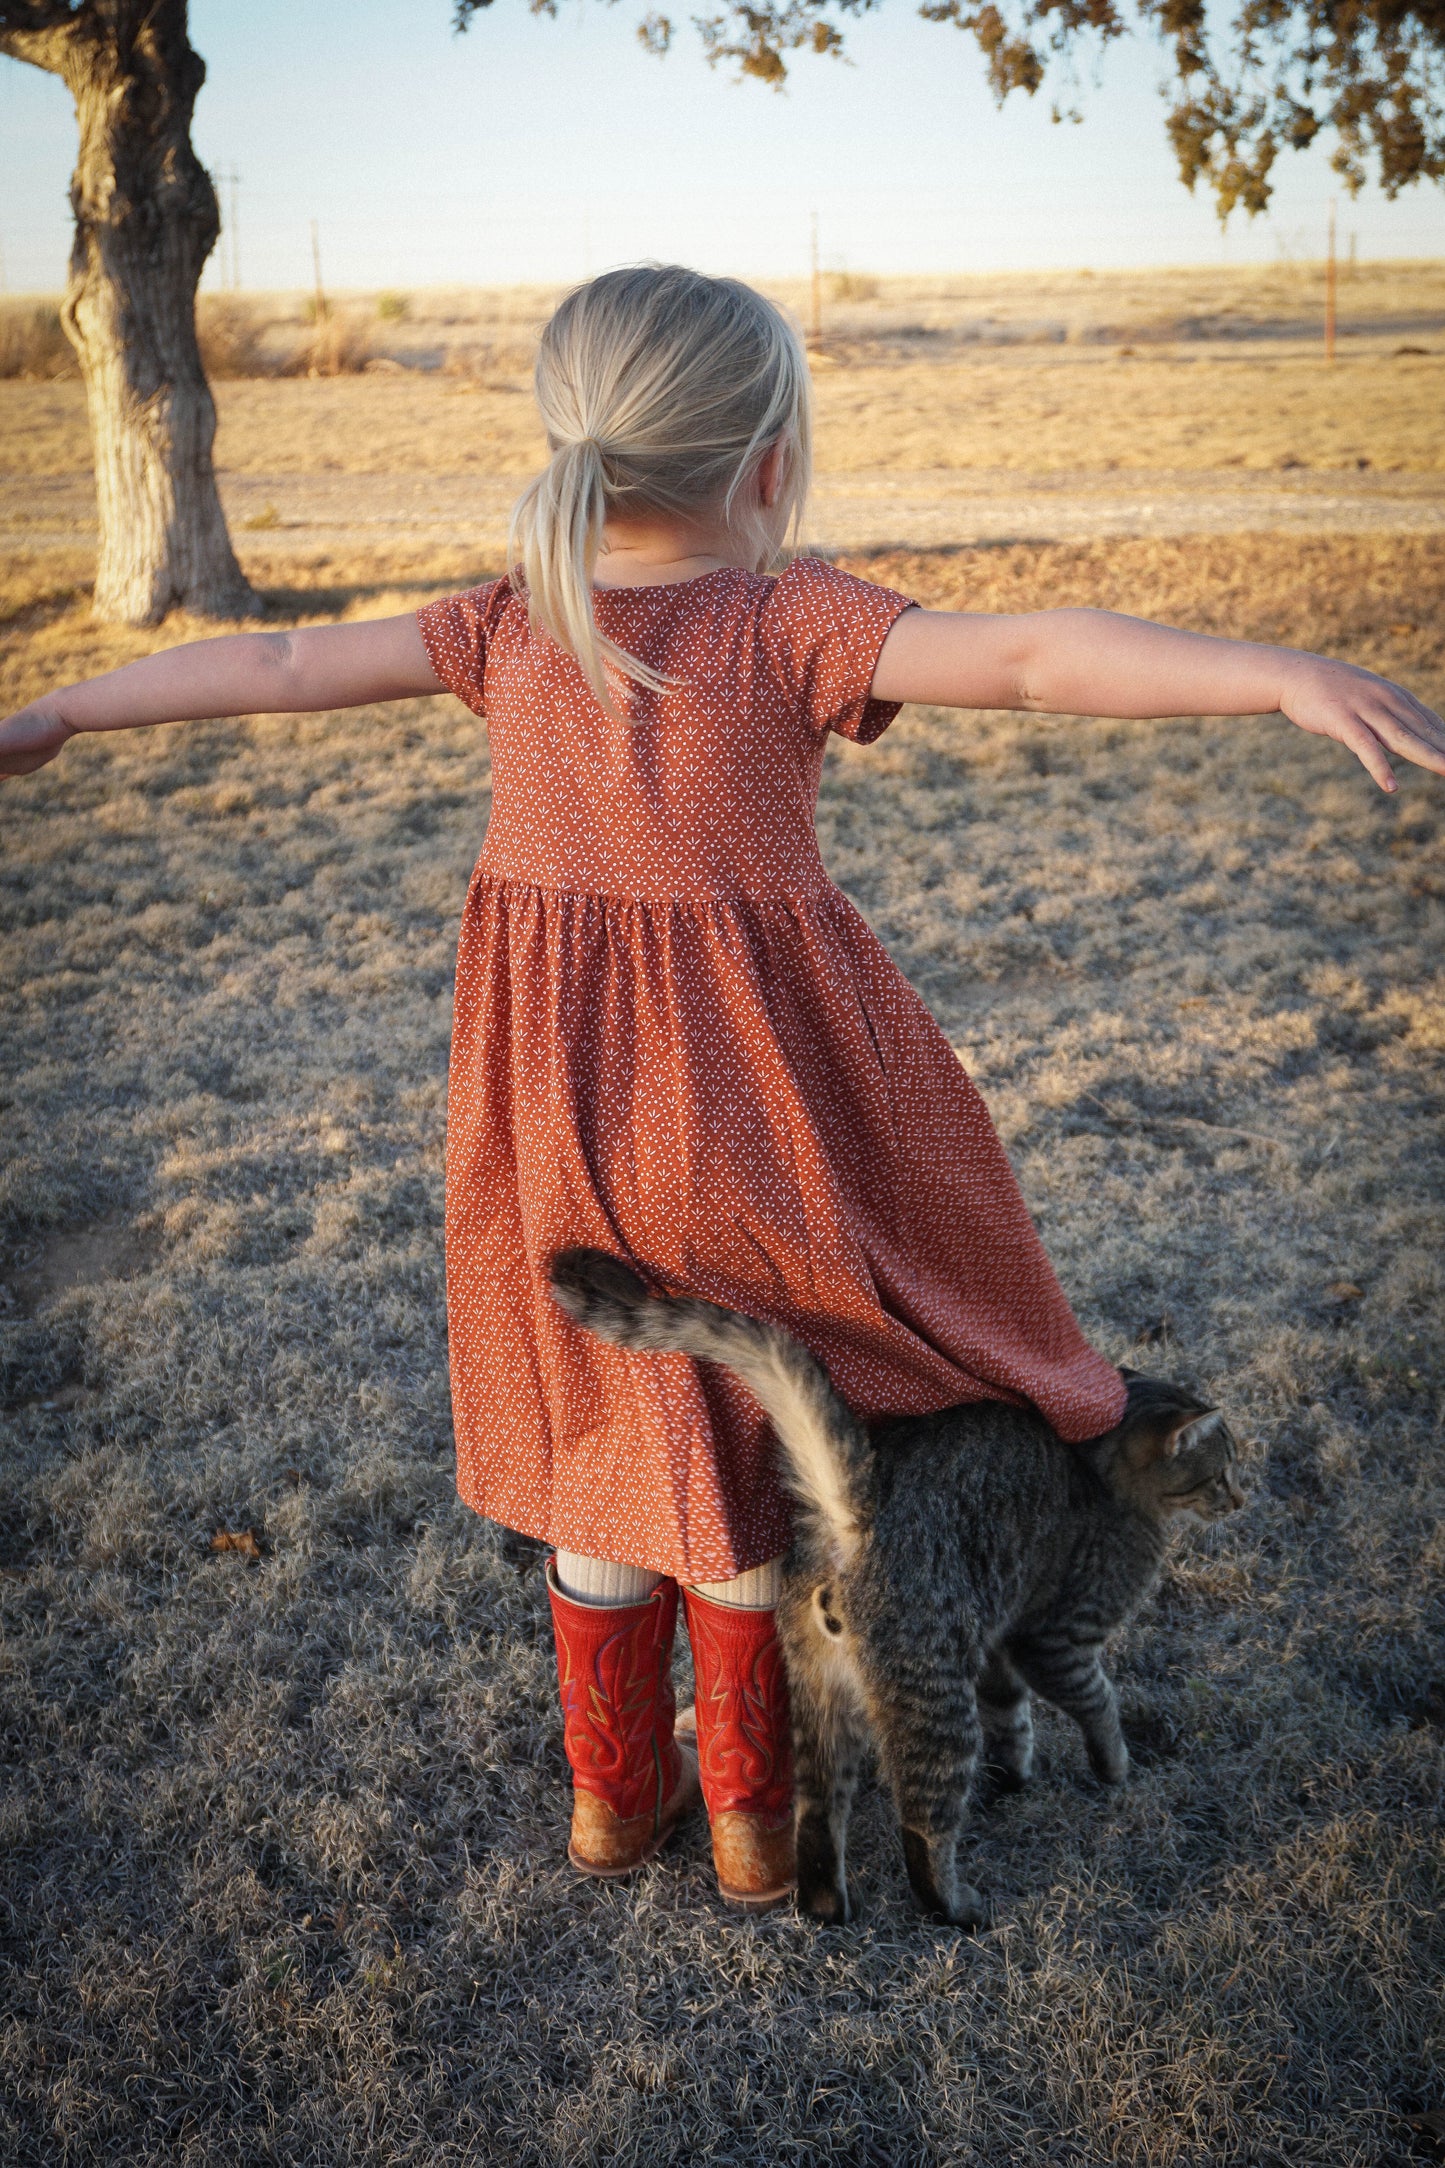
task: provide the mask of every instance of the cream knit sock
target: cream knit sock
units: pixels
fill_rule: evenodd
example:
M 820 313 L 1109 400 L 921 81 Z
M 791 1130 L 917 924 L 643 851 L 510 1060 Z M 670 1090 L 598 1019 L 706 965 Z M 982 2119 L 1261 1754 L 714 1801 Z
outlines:
M 557 1549 L 554 1560 L 554 1571 L 557 1585 L 562 1595 L 576 1602 L 603 1607 L 621 1607 L 645 1601 L 664 1577 L 660 1574 L 619 1562 L 595 1559 L 579 1553 Z
M 751 1569 L 731 1580 L 690 1584 L 702 1598 L 727 1606 L 755 1609 L 774 1609 L 781 1594 L 782 1560 L 778 1558 Z

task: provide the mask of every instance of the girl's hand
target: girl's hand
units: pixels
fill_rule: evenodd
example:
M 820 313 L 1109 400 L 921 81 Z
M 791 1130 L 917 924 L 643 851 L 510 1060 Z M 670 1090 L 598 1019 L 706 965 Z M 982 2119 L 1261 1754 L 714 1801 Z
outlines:
M 1335 739 L 1352 751 L 1383 790 L 1393 792 L 1398 786 L 1388 756 L 1389 752 L 1445 776 L 1445 721 L 1404 688 L 1365 669 L 1312 655 L 1293 656 L 1280 697 L 1280 711 L 1303 730 Z
M 0 722 L 0 778 L 19 776 L 34 771 L 54 759 L 68 739 L 77 734 L 46 701 L 36 701 Z

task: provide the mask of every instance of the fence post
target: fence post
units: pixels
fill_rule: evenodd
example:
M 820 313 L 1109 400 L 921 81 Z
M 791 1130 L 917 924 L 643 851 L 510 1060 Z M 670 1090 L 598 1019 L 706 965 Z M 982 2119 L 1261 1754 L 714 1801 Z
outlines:
M 311 222 L 311 239 L 314 276 L 316 320 L 318 327 L 326 321 L 328 310 L 322 282 L 321 263 L 319 249 L 318 223 L 314 218 Z

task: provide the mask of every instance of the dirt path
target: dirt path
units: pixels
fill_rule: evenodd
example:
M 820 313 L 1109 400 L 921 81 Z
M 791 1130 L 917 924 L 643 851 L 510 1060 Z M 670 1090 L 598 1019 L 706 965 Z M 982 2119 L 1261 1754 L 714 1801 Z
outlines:
M 1322 473 L 1242 475 L 1234 471 L 1070 472 L 1030 475 L 1003 469 L 901 471 L 865 468 L 820 476 L 811 507 L 809 538 L 816 546 L 849 550 L 1132 535 L 1174 536 L 1226 532 L 1417 532 L 1445 528 L 1445 493 L 1439 476 Z M 490 552 L 502 549 L 517 481 L 513 475 L 288 474 L 223 475 L 221 492 L 241 548 L 249 535 L 265 534 L 267 551 L 304 555 L 363 542 L 452 541 Z M 94 498 L 88 475 L 18 477 L 0 481 L 0 549 L 72 548 L 95 537 Z

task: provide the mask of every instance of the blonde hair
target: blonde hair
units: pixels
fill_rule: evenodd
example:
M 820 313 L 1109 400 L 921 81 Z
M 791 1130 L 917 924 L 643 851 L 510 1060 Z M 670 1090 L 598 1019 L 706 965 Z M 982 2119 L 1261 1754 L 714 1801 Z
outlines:
M 607 517 L 651 512 L 684 516 L 719 509 L 755 569 L 764 569 L 774 550 L 755 509 L 738 503 L 740 487 L 755 461 L 780 440 L 787 449 L 781 504 L 785 527 L 797 520 L 807 493 L 811 462 L 811 392 L 806 360 L 798 336 L 775 305 L 739 281 L 711 278 L 677 266 L 641 266 L 604 274 L 569 293 L 543 332 L 533 381 L 552 457 L 513 508 L 508 560 L 528 603 L 531 622 L 573 656 L 604 710 L 617 714 L 608 671 L 661 691 L 666 681 L 598 632 L 591 584 Z

